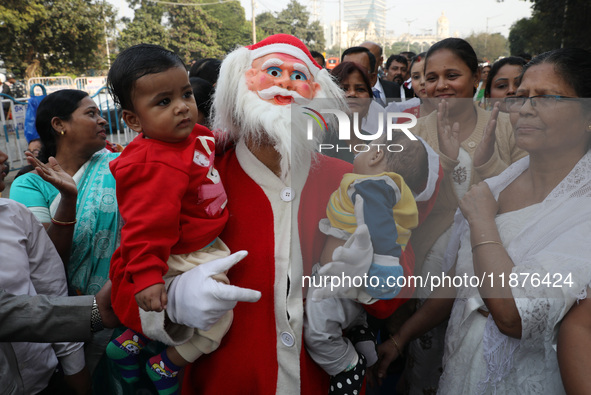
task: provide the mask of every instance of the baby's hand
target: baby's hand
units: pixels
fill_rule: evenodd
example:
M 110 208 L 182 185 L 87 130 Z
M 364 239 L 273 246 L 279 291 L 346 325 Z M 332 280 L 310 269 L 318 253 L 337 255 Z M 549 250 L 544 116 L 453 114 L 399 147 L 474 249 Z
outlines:
M 152 311 L 161 312 L 166 308 L 167 304 L 167 296 L 166 289 L 164 284 L 155 284 L 137 293 L 135 296 L 136 301 L 139 307 L 146 311 Z

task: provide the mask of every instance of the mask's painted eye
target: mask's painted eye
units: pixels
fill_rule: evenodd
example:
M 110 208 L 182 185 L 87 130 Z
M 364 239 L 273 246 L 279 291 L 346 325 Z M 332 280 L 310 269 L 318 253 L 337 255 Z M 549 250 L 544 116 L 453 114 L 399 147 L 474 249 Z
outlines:
M 298 71 L 293 71 L 290 77 L 291 80 L 298 80 L 305 81 L 308 79 L 306 75 L 302 72 Z
M 281 77 L 282 73 L 282 70 L 278 67 L 276 67 L 272 66 L 267 69 L 267 74 L 268 74 L 274 77 Z

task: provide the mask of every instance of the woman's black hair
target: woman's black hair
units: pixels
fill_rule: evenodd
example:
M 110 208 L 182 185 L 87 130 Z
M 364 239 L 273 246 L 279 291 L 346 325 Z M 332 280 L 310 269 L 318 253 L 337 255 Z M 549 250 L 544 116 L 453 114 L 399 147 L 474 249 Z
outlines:
M 410 65 L 408 69 L 409 73 L 411 72 L 412 68 L 416 62 L 421 62 L 425 57 L 427 52 L 422 52 L 412 58 Z
M 65 121 L 70 120 L 73 112 L 79 107 L 81 100 L 88 96 L 88 93 L 79 90 L 65 89 L 51 93 L 42 100 L 37 110 L 35 125 L 42 143 L 42 148 L 39 157 L 40 161 L 47 163 L 49 157 L 57 154 L 57 143 L 56 138 L 58 132 L 53 128 L 51 120 L 55 117 Z
M 491 90 L 492 86 L 492 82 L 494 78 L 501 68 L 506 65 L 513 65 L 523 67 L 527 62 L 526 60 L 520 57 L 514 56 L 509 56 L 511 57 L 506 57 L 499 60 L 495 62 L 492 66 L 488 76 L 487 82 L 485 88 L 484 97 L 490 97 Z
M 217 59 L 213 58 L 204 58 L 196 61 L 191 67 L 189 73 L 189 77 L 198 77 L 208 81 L 211 85 L 215 85 L 219 76 L 219 73 L 221 65 L 221 61 Z
M 198 110 L 203 113 L 208 121 L 210 117 L 212 101 L 211 100 L 214 92 L 214 88 L 212 84 L 204 79 L 196 77 L 191 77 L 190 80 L 191 85 Z
M 460 38 L 446 38 L 436 43 L 430 47 L 425 56 L 425 67 L 427 64 L 429 57 L 439 50 L 447 49 L 453 53 L 463 61 L 472 72 L 474 74 L 478 74 L 478 59 L 472 46 L 467 41 Z
M 373 98 L 373 93 L 371 84 L 367 73 L 365 69 L 356 63 L 352 62 L 342 62 L 331 71 L 331 75 L 335 78 L 337 83 L 340 85 L 348 78 L 348 76 L 356 71 L 360 73 L 364 82 L 369 93 L 370 98 Z
M 591 52 L 587 50 L 578 48 L 562 48 L 543 53 L 535 57 L 528 63 L 524 67 L 521 75 L 522 77 L 529 68 L 533 66 L 548 63 L 553 65 L 556 73 L 560 75 L 568 85 L 574 89 L 578 97 L 583 98 L 591 98 Z
M 132 92 L 135 82 L 140 78 L 149 74 L 159 73 L 175 67 L 181 67 L 185 70 L 185 66 L 181 58 L 176 54 L 160 46 L 151 44 L 138 44 L 126 49 L 119 54 L 113 63 L 108 73 L 108 78 L 107 83 L 114 97 L 116 103 L 120 105 L 122 109 L 133 110 L 132 99 Z

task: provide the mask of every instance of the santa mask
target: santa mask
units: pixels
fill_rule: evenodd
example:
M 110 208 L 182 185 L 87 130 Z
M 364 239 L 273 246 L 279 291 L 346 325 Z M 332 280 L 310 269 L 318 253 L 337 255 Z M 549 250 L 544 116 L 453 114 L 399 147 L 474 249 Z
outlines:
M 301 105 L 308 104 L 315 96 L 319 88 L 319 84 L 314 81 L 314 77 L 305 63 L 293 56 L 280 53 L 272 53 L 254 60 L 252 64 L 252 68 L 245 73 L 246 81 L 249 90 L 256 92 L 260 98 L 270 103 L 277 105 L 288 105 L 294 102 Z

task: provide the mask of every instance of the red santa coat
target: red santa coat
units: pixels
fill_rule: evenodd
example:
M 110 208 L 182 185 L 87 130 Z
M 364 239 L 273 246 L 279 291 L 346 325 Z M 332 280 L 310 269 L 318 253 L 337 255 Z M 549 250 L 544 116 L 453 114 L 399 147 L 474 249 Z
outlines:
M 230 270 L 228 276 L 232 284 L 261 291 L 262 297 L 257 303 L 238 303 L 234 310 L 234 322 L 215 353 L 203 356 L 185 369 L 183 394 L 326 394 L 328 390 L 328 375 L 314 363 L 305 350 L 302 337 L 303 311 L 302 274 L 309 275 L 313 264 L 317 262 L 325 242 L 325 235 L 319 231 L 318 221 L 326 216 L 326 205 L 331 193 L 337 188 L 344 173 L 351 171 L 351 165 L 336 159 L 319 155 L 312 164 L 305 180 L 292 180 L 293 189 L 284 184 L 253 156 L 243 144 L 230 150 L 216 160 L 216 167 L 220 173 L 228 196 L 229 221 L 221 237 L 233 252 L 246 249 L 250 254 Z M 406 299 L 394 299 L 390 301 L 380 301 L 368 307 L 370 313 L 381 318 L 389 316 Z M 406 273 L 412 273 L 414 266 L 414 252 L 408 247 L 399 260 Z M 297 218 L 297 232 L 291 233 L 291 218 Z M 408 297 L 413 292 L 411 288 L 404 293 Z

